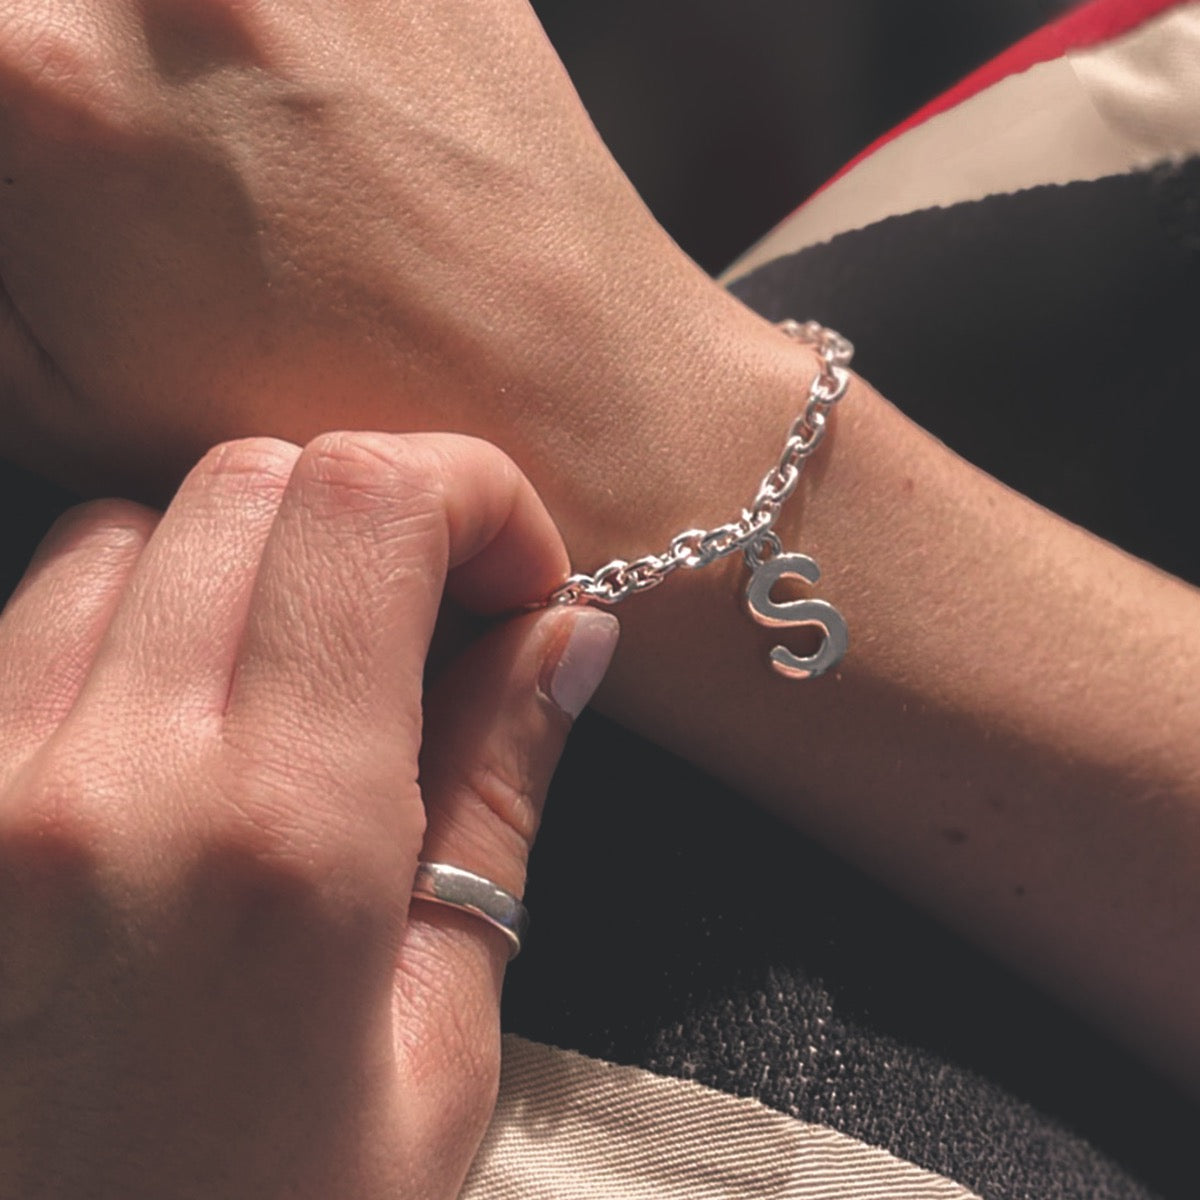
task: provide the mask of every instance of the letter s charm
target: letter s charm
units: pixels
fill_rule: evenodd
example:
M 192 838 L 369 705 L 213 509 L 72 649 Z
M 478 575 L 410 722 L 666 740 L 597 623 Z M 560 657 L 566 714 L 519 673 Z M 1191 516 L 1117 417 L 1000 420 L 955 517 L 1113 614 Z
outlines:
M 848 633 L 845 621 L 833 604 L 815 598 L 776 602 L 771 599 L 771 590 L 783 577 L 796 576 L 814 585 L 820 577 L 820 569 L 812 558 L 797 552 L 775 555 L 754 568 L 746 590 L 746 602 L 751 616 L 761 624 L 769 626 L 814 625 L 821 629 L 825 636 L 819 649 L 811 656 L 799 657 L 780 644 L 769 653 L 774 669 L 786 677 L 800 679 L 819 676 L 837 665 L 845 654 L 848 644 Z

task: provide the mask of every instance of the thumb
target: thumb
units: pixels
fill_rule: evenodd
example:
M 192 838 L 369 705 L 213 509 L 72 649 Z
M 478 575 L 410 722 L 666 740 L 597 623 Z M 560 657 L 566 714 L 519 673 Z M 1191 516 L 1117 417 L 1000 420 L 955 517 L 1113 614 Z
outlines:
M 537 830 L 545 795 L 572 723 L 603 677 L 615 648 L 619 628 L 616 618 L 597 609 L 560 607 L 522 616 L 496 627 L 462 652 L 429 687 L 425 698 L 420 780 L 428 823 L 421 856 L 424 861 L 446 863 L 477 873 L 518 897 L 523 893 L 528 854 Z M 456 969 L 466 969 L 466 958 L 487 966 L 488 994 L 494 999 L 512 948 L 503 935 L 479 919 L 440 906 L 413 904 L 406 951 L 426 953 L 431 947 L 453 958 Z
M 521 616 L 491 630 L 452 662 L 426 692 L 420 781 L 427 815 L 422 861 L 449 864 L 480 875 L 519 898 L 523 892 L 528 854 L 539 823 L 544 797 L 572 722 L 599 683 L 615 649 L 619 628 L 616 618 L 598 609 L 561 607 Z M 476 916 L 416 898 L 412 905 L 397 968 L 395 1018 L 402 1073 L 421 1081 L 421 1107 L 430 1146 L 452 1154 L 474 1128 L 462 1165 L 464 1173 L 490 1114 L 499 1062 L 499 990 L 511 948 L 504 935 Z

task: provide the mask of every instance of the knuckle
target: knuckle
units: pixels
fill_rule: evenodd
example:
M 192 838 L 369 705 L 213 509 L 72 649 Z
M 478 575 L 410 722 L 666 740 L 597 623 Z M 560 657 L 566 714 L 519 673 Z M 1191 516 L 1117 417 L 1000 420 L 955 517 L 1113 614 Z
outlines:
M 298 461 L 296 471 L 299 481 L 308 491 L 330 498 L 337 507 L 353 510 L 376 510 L 382 503 L 396 517 L 435 516 L 444 509 L 444 478 L 437 462 L 415 439 L 385 434 L 358 432 L 335 432 L 320 435 L 307 444 Z
M 9 73 L 33 81 L 50 81 L 89 75 L 95 58 L 77 29 L 61 21 L 53 21 L 36 3 L 21 11 L 9 11 L 0 16 L 0 62 Z
M 96 926 L 105 909 L 101 899 L 107 875 L 102 832 L 81 806 L 67 802 L 57 789 L 45 792 L 37 803 L 7 804 L 0 814 L 0 993 L 0 1030 L 35 1019 L 55 1002 L 77 964 L 102 933 Z
M 336 870 L 335 856 L 324 848 L 307 853 L 302 840 L 273 825 L 264 824 L 259 813 L 226 814 L 210 824 L 199 838 L 197 857 L 200 866 L 197 873 L 239 907 L 275 911 L 300 908 L 321 894 L 328 875 Z
M 415 844 L 421 828 L 405 829 L 402 836 L 371 836 L 360 811 L 331 798 L 324 803 L 301 801 L 286 768 L 254 770 L 245 765 L 238 770 L 238 778 L 225 786 L 219 817 L 208 821 L 203 839 L 213 860 L 227 863 L 242 886 L 285 903 L 320 899 L 333 911 L 352 911 L 369 918 L 393 921 L 401 920 L 406 899 L 402 883 L 408 866 L 403 846 Z M 326 794 L 333 797 L 333 784 Z
M 191 876 L 204 894 L 232 913 L 246 933 L 306 929 L 314 938 L 339 927 L 363 932 L 387 922 L 392 908 L 361 874 L 352 871 L 344 853 L 304 836 L 300 827 L 292 830 L 261 824 L 261 813 L 252 816 L 225 814 L 194 833 Z
M 96 799 L 99 789 L 85 780 L 86 773 L 65 763 L 57 763 L 29 773 L 19 781 L 17 794 L 10 793 L 0 810 L 0 859 L 6 866 L 40 864 L 47 869 L 57 868 L 72 873 L 98 864 L 109 839 L 109 832 Z
M 120 76 L 105 59 L 104 40 L 81 19 L 53 17 L 36 4 L 31 9 L 0 20 L 0 77 L 8 104 L 20 104 L 23 114 L 40 137 L 60 140 L 93 133 L 92 122 L 107 124 L 124 112 L 126 101 Z
M 495 837 L 512 844 L 526 854 L 536 835 L 539 822 L 540 806 L 527 780 L 509 773 L 495 762 L 479 767 L 468 775 L 465 784 L 476 807 L 480 809 Z
M 153 510 L 132 501 L 112 498 L 84 502 L 69 509 L 56 520 L 41 543 L 40 554 L 80 551 L 118 557 L 140 549 L 148 539 L 158 521 L 158 516 Z
M 437 845 L 454 847 L 453 860 L 478 870 L 501 886 L 519 896 L 523 893 L 528 859 L 540 820 L 540 803 L 529 788 L 490 767 L 477 769 L 456 782 L 453 792 L 436 806 L 432 819 Z
M 200 480 L 211 480 L 220 485 L 231 482 L 240 488 L 277 494 L 289 478 L 301 452 L 298 446 L 281 439 L 266 437 L 252 437 L 224 442 L 210 449 L 198 463 L 193 473 Z

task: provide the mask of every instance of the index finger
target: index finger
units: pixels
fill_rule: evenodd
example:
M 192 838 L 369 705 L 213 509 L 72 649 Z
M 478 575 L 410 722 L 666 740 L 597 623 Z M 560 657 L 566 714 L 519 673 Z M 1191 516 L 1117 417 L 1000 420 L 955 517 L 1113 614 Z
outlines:
M 421 677 L 437 611 L 449 571 L 456 601 L 480 614 L 505 612 L 545 597 L 567 573 L 567 557 L 557 530 L 529 482 L 499 449 L 476 439 L 446 434 L 339 433 L 322 435 L 308 445 L 297 461 L 261 559 L 226 709 L 226 729 L 243 747 L 256 745 L 299 778 L 342 778 L 388 772 L 393 797 L 404 773 L 414 779 L 420 728 Z M 395 756 L 402 748 L 411 756 L 402 765 Z

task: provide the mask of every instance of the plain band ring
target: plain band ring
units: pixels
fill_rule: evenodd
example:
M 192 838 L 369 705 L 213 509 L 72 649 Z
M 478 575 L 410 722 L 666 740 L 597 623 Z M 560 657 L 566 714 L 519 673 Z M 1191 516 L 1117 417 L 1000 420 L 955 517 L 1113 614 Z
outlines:
M 437 862 L 420 862 L 418 866 L 413 885 L 413 897 L 465 911 L 483 920 L 503 934 L 510 943 L 510 960 L 519 953 L 529 922 L 528 911 L 517 897 L 484 877 L 459 867 Z

